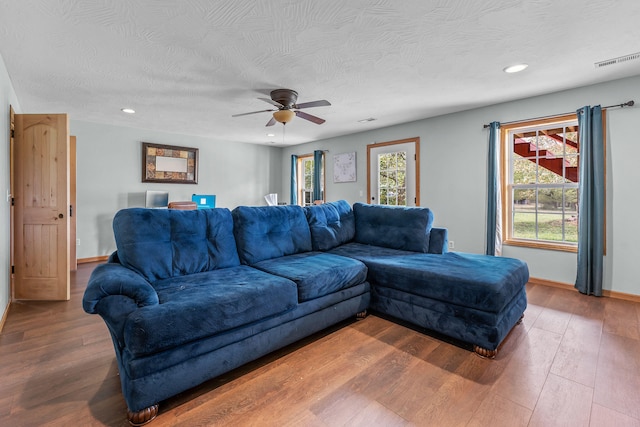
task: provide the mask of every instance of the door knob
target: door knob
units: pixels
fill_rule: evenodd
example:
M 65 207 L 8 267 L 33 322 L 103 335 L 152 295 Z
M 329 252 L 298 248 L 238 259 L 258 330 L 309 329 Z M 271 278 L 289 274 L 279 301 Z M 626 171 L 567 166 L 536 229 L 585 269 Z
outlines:
M 58 218 L 62 219 L 64 216 L 61 212 L 58 216 Z

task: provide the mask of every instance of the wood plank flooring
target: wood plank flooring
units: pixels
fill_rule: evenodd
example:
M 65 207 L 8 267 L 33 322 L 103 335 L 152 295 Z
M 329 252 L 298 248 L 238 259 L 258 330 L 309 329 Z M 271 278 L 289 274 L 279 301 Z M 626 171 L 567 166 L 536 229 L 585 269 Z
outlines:
M 640 303 L 607 298 L 586 297 L 570 290 L 531 284 L 528 288 L 529 305 L 523 322 L 510 333 L 495 360 L 484 360 L 469 351 L 373 315 L 361 321 L 348 321 L 161 403 L 160 415 L 150 426 L 487 426 L 640 426 Z M 100 317 L 82 312 L 81 297 L 94 264 L 81 264 L 72 277 L 72 299 L 68 302 L 13 302 L 0 338 L 0 426 L 128 426 L 111 339 Z

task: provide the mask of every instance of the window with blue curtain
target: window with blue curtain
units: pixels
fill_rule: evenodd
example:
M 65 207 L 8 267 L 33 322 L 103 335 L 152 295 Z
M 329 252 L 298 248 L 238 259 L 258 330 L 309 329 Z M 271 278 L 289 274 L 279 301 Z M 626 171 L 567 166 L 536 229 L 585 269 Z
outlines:
M 312 154 L 296 156 L 292 155 L 291 173 L 292 175 L 291 186 L 292 204 L 298 204 L 301 206 L 309 206 L 319 201 L 324 202 L 324 151 L 317 150 Z

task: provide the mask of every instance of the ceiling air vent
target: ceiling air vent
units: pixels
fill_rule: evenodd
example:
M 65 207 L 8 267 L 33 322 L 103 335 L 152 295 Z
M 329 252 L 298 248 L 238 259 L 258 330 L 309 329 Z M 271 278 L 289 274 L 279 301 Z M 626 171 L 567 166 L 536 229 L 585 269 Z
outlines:
M 616 58 L 610 59 L 603 61 L 595 63 L 595 68 L 600 68 L 616 64 L 623 63 L 628 61 L 640 59 L 640 52 L 632 54 L 631 54 Z

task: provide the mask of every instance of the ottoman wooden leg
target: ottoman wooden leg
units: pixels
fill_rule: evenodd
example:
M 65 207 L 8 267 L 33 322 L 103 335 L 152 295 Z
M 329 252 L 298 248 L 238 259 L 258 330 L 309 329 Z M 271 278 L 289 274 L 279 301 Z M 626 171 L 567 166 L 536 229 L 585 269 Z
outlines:
M 477 345 L 474 345 L 474 352 L 478 355 L 484 358 L 494 359 L 496 356 L 498 351 L 497 349 L 493 350 L 489 350 L 481 347 Z M 522 323 L 524 317 L 524 313 L 523 313 L 515 325 L 518 325 Z
M 368 313 L 367 314 L 367 310 L 365 310 L 356 314 L 356 318 L 357 320 L 361 320 L 367 317 Z
M 474 352 L 478 355 L 484 358 L 493 359 L 496 357 L 497 353 L 497 349 L 493 350 L 491 350 L 485 349 L 476 345 L 474 345 Z
M 149 407 L 143 409 L 137 412 L 133 412 L 128 409 L 127 413 L 129 423 L 133 426 L 142 426 L 152 421 L 157 416 L 159 407 L 158 404 L 156 404 Z

